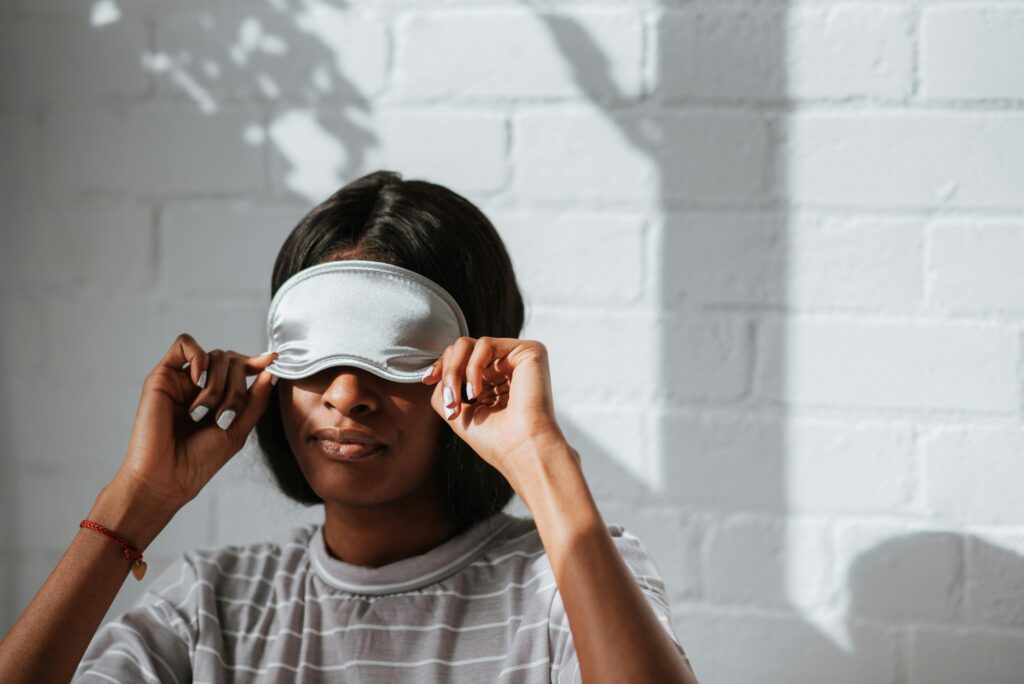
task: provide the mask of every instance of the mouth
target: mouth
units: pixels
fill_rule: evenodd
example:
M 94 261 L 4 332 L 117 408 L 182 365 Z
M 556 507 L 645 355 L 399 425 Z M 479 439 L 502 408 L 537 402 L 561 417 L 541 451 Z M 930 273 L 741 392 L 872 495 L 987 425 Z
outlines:
M 377 445 L 348 442 L 339 442 L 327 439 L 313 438 L 314 444 L 323 455 L 330 459 L 344 462 L 369 459 L 379 455 L 386 449 L 385 445 Z

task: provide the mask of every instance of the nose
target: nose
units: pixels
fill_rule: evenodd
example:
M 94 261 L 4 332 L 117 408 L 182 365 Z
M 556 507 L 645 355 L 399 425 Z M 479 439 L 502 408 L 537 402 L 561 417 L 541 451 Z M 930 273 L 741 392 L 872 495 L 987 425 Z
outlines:
M 379 405 L 378 386 L 372 373 L 359 368 L 343 367 L 326 369 L 328 377 L 328 383 L 322 394 L 322 398 L 325 405 L 334 409 L 345 415 L 360 416 L 376 411 Z

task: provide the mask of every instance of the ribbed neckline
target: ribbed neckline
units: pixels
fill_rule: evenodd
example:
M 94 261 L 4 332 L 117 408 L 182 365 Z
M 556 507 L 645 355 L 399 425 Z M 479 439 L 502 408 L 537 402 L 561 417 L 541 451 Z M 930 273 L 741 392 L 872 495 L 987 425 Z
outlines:
M 322 522 L 316 526 L 310 538 L 310 558 L 315 572 L 329 585 L 352 593 L 378 595 L 407 591 L 423 587 L 441 580 L 453 574 L 471 562 L 487 545 L 496 536 L 516 518 L 506 513 L 498 512 L 421 555 L 411 557 L 375 568 L 354 565 L 331 556 L 326 547 Z

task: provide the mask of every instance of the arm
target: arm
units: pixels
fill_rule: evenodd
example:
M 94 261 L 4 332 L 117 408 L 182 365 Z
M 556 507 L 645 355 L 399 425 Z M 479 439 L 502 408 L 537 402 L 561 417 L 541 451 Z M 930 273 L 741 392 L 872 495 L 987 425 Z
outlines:
M 607 530 L 589 490 L 580 467 L 578 453 L 564 441 L 536 446 L 535 468 L 512 485 L 517 492 L 528 493 L 524 502 L 530 510 L 549 558 L 570 625 L 583 679 L 589 684 L 604 682 L 678 682 L 684 684 L 699 684 L 669 636 L 660 624 Z
M 180 334 L 145 381 L 125 460 L 109 484 L 104 487 L 87 517 L 120 535 L 143 551 L 182 507 L 195 498 L 210 479 L 241 447 L 268 403 L 272 375 L 261 370 L 274 359 L 269 354 L 246 358 L 236 352 L 217 350 L 206 353 L 190 335 Z M 131 567 L 117 542 L 89 529 L 79 529 L 59 562 L 0 645 L 0 681 L 6 683 L 66 681 L 70 680 Z M 237 416 L 225 429 L 213 423 L 213 417 L 230 408 Z M 207 421 L 182 419 L 200 405 L 209 408 Z M 255 373 L 260 375 L 247 390 L 246 376 Z
M 124 582 L 131 566 L 115 541 L 92 530 L 80 528 L 55 568 L 0 644 L 0 680 L 12 683 L 69 681 L 102 620 Z M 115 479 L 101 491 L 87 517 L 126 538 L 143 551 L 174 516 L 174 512 L 162 510 L 133 495 L 130 489 Z

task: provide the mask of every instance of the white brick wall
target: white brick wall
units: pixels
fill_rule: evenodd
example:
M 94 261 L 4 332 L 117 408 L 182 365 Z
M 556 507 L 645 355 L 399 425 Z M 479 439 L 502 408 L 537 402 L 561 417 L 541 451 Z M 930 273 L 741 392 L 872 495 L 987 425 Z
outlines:
M 1020 683 L 1024 649 L 1024 400 L 1024 4 L 1016 0 L 729 0 L 580 0 L 545 3 L 404 0 L 333 2 L 157 0 L 8 0 L 0 3 L 0 359 L 0 428 L 7 445 L 0 468 L 0 630 L 6 631 L 48 574 L 98 491 L 121 463 L 143 378 L 178 332 L 189 331 L 206 346 L 261 352 L 271 265 L 283 238 L 308 208 L 357 175 L 382 167 L 449 185 L 486 209 L 506 239 L 527 303 L 527 336 L 550 347 L 556 404 L 607 521 L 637 532 L 665 577 L 680 635 L 703 682 Z M 155 566 L 189 546 L 248 542 L 321 516 L 281 498 L 247 447 L 146 552 Z M 146 585 L 127 582 L 107 618 L 127 609 Z

